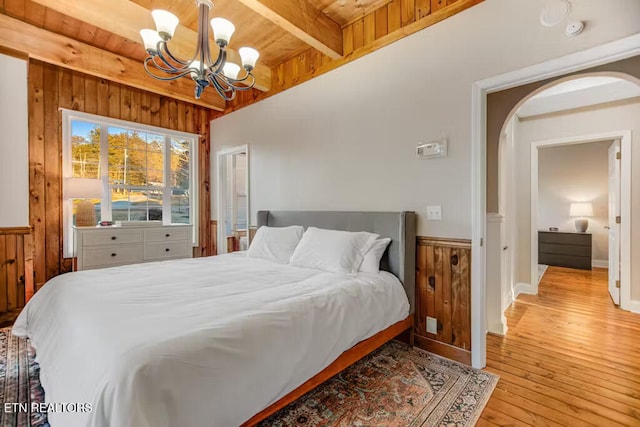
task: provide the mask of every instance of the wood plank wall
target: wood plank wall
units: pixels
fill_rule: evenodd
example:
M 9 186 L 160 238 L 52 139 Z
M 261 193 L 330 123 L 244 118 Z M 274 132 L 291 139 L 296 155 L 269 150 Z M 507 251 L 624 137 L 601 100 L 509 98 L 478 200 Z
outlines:
M 11 313 L 24 307 L 26 301 L 33 292 L 33 270 L 32 255 L 33 251 L 30 227 L 12 227 L 10 228 L 0 228 L 0 313 Z M 0 324 L 4 323 L 2 317 L 0 317 Z
M 255 90 L 239 92 L 233 101 L 228 102 L 224 112 L 216 111 L 212 112 L 213 119 L 259 101 L 323 74 L 407 36 L 450 17 L 485 0 L 391 0 L 385 2 L 378 8 L 343 26 L 343 57 L 335 60 L 312 47 L 272 68 L 272 87 L 267 93 Z
M 429 351 L 469 364 L 471 344 L 470 333 L 471 303 L 470 298 L 471 242 L 467 240 L 418 237 L 417 243 L 416 300 L 416 315 L 414 325 L 415 345 Z M 426 316 L 437 318 L 437 334 L 426 333 Z
M 72 260 L 62 257 L 62 167 L 61 114 L 58 108 L 64 108 L 201 135 L 199 146 L 199 177 L 200 181 L 199 196 L 199 247 L 194 249 L 194 256 L 212 255 L 215 248 L 210 245 L 210 222 L 209 109 L 129 87 L 31 59 L 29 63 L 29 131 L 30 192 L 30 222 L 33 227 L 35 278 L 38 287 L 53 276 L 72 270 Z

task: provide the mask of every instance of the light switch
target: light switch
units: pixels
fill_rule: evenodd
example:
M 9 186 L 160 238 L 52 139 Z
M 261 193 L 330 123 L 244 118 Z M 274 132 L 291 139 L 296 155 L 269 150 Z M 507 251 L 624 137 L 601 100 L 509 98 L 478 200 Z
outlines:
M 439 221 L 442 219 L 441 205 L 436 205 L 438 206 L 427 206 L 426 211 L 428 220 Z

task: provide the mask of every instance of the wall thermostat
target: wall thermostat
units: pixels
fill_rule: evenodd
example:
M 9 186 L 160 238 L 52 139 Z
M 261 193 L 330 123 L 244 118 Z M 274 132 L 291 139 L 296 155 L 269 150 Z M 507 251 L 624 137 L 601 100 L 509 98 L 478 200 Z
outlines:
M 423 143 L 418 143 L 416 150 L 418 157 L 425 159 L 444 157 L 448 156 L 447 155 L 447 139 L 445 138 L 438 141 L 434 141 Z

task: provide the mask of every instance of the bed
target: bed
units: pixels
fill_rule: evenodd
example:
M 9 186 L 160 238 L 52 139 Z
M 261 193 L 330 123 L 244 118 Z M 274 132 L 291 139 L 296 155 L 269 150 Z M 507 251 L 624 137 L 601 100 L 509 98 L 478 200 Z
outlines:
M 262 211 L 258 213 L 258 226 L 279 227 L 298 225 L 349 231 L 369 231 L 392 239 L 382 261 L 380 274 L 339 275 L 249 258 L 242 253 L 214 257 L 168 261 L 70 273 L 53 278 L 29 302 L 14 325 L 14 334 L 29 337 L 36 350 L 47 403 L 89 404 L 91 411 L 67 411 L 64 406 L 49 412 L 51 426 L 132 427 L 253 425 L 411 326 L 415 269 L 415 215 L 410 212 L 289 212 Z

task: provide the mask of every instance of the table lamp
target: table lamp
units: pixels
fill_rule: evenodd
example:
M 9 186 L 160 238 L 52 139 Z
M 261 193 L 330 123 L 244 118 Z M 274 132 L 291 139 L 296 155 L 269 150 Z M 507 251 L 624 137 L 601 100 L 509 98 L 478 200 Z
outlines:
M 95 206 L 89 199 L 101 199 L 103 185 L 102 180 L 98 179 L 76 178 L 67 178 L 65 181 L 64 195 L 65 199 L 81 199 L 77 206 L 76 217 L 76 226 L 96 226 L 97 222 L 95 212 Z
M 570 213 L 569 213 L 571 217 L 578 217 L 575 221 L 576 232 L 586 232 L 589 224 L 587 217 L 593 216 L 593 208 L 592 203 L 586 202 L 580 202 L 578 203 L 571 203 L 570 206 Z

